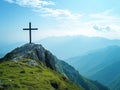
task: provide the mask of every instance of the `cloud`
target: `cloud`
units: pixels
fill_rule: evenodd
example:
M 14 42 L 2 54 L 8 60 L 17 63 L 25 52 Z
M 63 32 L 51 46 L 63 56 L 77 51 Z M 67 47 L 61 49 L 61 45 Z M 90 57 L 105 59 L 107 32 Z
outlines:
M 13 2 L 11 3 L 17 4 L 21 6 L 25 6 L 35 8 L 40 8 L 44 6 L 50 5 L 54 5 L 54 2 L 50 1 L 36 0 L 4 0 L 10 3 Z
M 25 6 L 35 8 L 42 8 L 43 6 L 54 5 L 54 2 L 50 1 L 36 0 L 14 0 L 14 3 L 20 5 L 21 6 Z
M 94 30 L 101 31 L 110 31 L 112 29 L 108 26 L 102 26 L 94 25 L 93 28 Z
M 111 9 L 110 9 L 103 11 L 104 12 L 90 14 L 89 16 L 93 18 L 100 19 L 109 19 L 113 16 L 110 16 L 113 10 Z
M 52 17 L 54 17 L 58 19 L 65 19 L 63 20 L 67 19 L 76 20 L 78 19 L 83 15 L 79 14 L 74 14 L 68 10 L 64 9 L 57 9 L 47 8 L 43 8 L 40 10 L 36 10 L 36 11 L 41 13 L 41 15 L 47 17 L 45 16 L 49 17 L 47 16 Z
M 53 26 L 56 28 L 52 28 L 51 27 L 51 32 L 53 30 L 54 31 L 50 33 L 52 34 L 50 35 L 59 35 L 59 36 L 64 34 L 65 35 L 80 35 L 95 36 L 100 36 L 110 38 L 120 37 L 120 35 L 117 34 L 120 33 L 120 18 L 113 13 L 113 9 L 109 9 L 102 12 L 96 13 L 78 13 L 74 13 L 71 11 L 67 9 L 61 9 L 53 7 L 51 6 L 57 6 L 55 2 L 46 0 L 4 0 L 10 3 L 16 4 L 20 6 L 29 8 L 33 10 L 35 12 L 44 17 L 49 17 L 53 19 L 57 19 L 59 21 Z M 47 30 L 43 30 L 46 32 L 43 35 L 44 37 Z M 49 31 L 50 31 L 50 27 L 49 29 L 48 27 Z M 110 34 L 114 33 L 113 34 L 113 35 Z M 54 34 L 53 33 L 54 32 Z
M 10 3 L 13 3 L 24 7 L 28 7 L 29 9 L 29 7 L 33 9 L 33 11 L 37 12 L 42 16 L 47 17 L 45 16 L 49 17 L 47 16 L 52 17 L 54 17 L 58 19 L 77 19 L 81 16 L 83 15 L 79 14 L 74 14 L 68 10 L 64 9 L 58 9 L 48 8 L 45 6 L 51 6 L 55 5 L 55 3 L 51 1 L 39 0 L 4 0 Z

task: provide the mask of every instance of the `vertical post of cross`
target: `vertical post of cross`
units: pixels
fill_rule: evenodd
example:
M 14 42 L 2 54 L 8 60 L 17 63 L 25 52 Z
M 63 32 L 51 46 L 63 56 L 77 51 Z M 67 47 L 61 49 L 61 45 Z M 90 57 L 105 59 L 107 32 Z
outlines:
M 29 28 L 23 28 L 23 30 L 29 30 L 29 42 L 31 45 L 32 41 L 32 36 L 31 31 L 34 30 L 38 30 L 38 28 L 31 28 L 31 22 L 29 22 Z
M 29 22 L 29 40 L 30 38 L 29 43 L 31 43 L 31 22 Z

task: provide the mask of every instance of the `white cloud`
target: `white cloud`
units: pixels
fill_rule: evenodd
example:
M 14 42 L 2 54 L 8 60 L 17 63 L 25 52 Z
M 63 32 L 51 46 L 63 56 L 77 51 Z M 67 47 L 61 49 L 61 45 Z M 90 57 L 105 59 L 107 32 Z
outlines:
M 11 2 L 15 4 L 17 4 L 21 6 L 25 6 L 35 8 L 40 8 L 44 6 L 50 5 L 54 5 L 55 3 L 51 1 L 39 0 L 4 0 L 10 3 Z
M 15 4 L 17 4 L 24 7 L 29 7 L 33 9 L 33 11 L 38 12 L 41 16 L 54 17 L 58 19 L 77 19 L 81 16 L 83 15 L 79 14 L 74 14 L 68 10 L 64 9 L 58 9 L 48 8 L 44 6 L 52 5 L 50 6 L 55 5 L 55 3 L 51 1 L 39 0 L 4 0 L 7 1 L 10 3 L 11 2 Z
M 95 13 L 89 14 L 73 13 L 73 12 L 67 9 L 61 9 L 49 8 L 46 6 L 50 6 L 57 5 L 54 2 L 46 0 L 4 0 L 10 3 L 18 4 L 19 5 L 24 7 L 28 7 L 32 8 L 32 10 L 36 12 L 42 16 L 47 17 L 53 17 L 57 19 L 58 21 L 56 24 L 57 28 L 53 28 L 48 34 L 46 29 L 45 32 L 41 32 L 43 33 L 41 36 L 43 35 L 44 37 L 47 36 L 58 35 L 56 36 L 71 35 L 80 35 L 95 36 L 99 36 L 109 38 L 120 38 L 119 32 L 120 34 L 120 18 L 113 14 L 112 9 L 105 10 L 104 12 Z
M 101 26 L 95 25 L 93 26 L 94 30 L 101 31 L 110 31 L 111 30 L 110 26 Z
M 90 14 L 89 16 L 93 18 L 100 19 L 109 19 L 113 16 L 110 16 L 112 12 L 112 9 L 110 9 L 103 11 L 104 12 Z
M 65 19 L 63 20 L 68 19 L 75 20 L 80 18 L 82 15 L 80 14 L 74 14 L 68 10 L 64 9 L 57 9 L 45 8 L 41 8 L 43 9 L 36 11 L 39 12 L 40 12 L 42 16 L 56 17 L 58 19 Z

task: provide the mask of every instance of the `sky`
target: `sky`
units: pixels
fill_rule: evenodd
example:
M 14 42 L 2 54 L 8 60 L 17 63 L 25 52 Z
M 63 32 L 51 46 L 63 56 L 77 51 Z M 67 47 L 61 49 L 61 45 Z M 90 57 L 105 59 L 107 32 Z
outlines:
M 32 27 L 38 28 L 40 29 L 36 31 L 32 31 L 33 41 L 37 41 L 44 38 L 58 36 L 70 36 L 83 35 L 91 37 L 102 37 L 110 39 L 120 39 L 120 4 L 120 0 L 0 0 L 0 43 L 5 42 L 10 43 L 17 42 L 21 42 L 28 41 L 28 31 L 24 31 L 21 29 L 28 27 L 28 23 L 30 22 L 32 23 Z

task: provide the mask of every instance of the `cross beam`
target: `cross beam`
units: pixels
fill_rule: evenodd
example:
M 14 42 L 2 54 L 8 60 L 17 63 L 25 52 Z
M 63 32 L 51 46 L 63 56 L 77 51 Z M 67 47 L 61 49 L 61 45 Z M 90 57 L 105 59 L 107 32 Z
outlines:
M 31 31 L 34 30 L 38 30 L 38 28 L 31 28 L 31 22 L 29 22 L 29 28 L 23 28 L 23 30 L 29 30 L 29 41 L 30 45 L 32 41 L 32 36 Z

